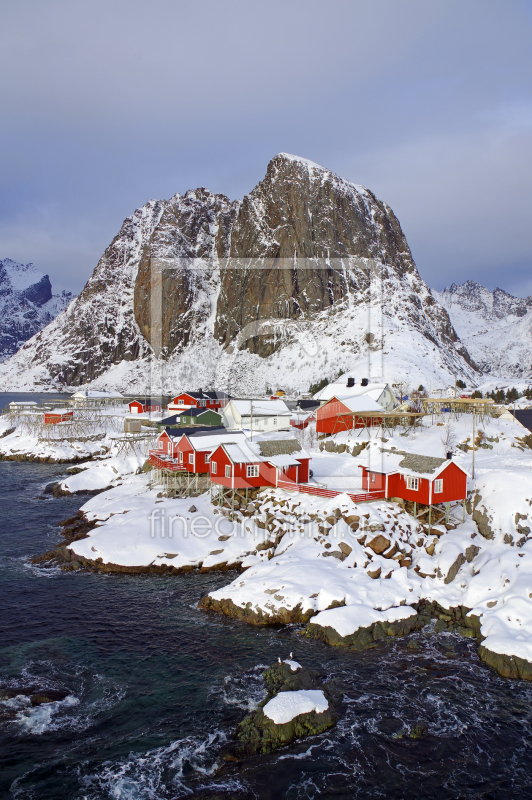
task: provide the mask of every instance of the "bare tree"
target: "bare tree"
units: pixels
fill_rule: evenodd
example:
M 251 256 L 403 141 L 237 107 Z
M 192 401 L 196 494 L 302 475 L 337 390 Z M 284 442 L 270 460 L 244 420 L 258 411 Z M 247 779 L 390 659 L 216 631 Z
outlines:
M 411 384 L 407 377 L 396 375 L 392 380 L 392 387 L 400 403 L 410 394 L 411 390 Z
M 443 445 L 446 453 L 453 450 L 457 440 L 456 430 L 449 419 L 445 424 L 441 439 Z

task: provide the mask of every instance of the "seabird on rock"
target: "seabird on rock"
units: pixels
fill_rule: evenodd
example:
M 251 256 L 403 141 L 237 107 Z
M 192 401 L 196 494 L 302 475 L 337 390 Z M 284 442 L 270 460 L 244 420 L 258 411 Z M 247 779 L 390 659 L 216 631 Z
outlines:
M 282 663 L 281 659 L 280 658 L 279 656 L 278 658 L 278 663 Z

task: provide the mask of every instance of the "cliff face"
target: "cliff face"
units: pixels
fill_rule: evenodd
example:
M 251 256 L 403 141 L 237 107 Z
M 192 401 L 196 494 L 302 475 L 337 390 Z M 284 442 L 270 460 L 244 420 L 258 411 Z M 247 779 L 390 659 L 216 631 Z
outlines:
M 0 260 L 0 362 L 15 354 L 23 343 L 48 324 L 72 301 L 73 297 L 71 293 L 63 291 L 61 295 L 52 295 L 52 287 L 48 275 L 43 275 L 31 263 L 24 265 L 10 259 Z
M 353 185 L 314 163 L 281 153 L 269 163 L 265 178 L 240 202 L 200 189 L 162 201 L 152 201 L 126 220 L 75 303 L 0 370 L 0 386 L 24 385 L 45 386 L 79 386 L 98 379 L 98 385 L 134 390 L 156 380 L 159 390 L 172 391 L 182 383 L 261 392 L 268 383 L 293 385 L 296 374 L 301 386 L 349 368 L 369 353 L 394 354 L 397 362 L 388 368 L 397 373 L 406 364 L 430 357 L 430 381 L 444 374 L 474 375 L 476 368 L 455 333 L 447 313 L 420 278 L 401 227 L 392 210 L 364 187 Z

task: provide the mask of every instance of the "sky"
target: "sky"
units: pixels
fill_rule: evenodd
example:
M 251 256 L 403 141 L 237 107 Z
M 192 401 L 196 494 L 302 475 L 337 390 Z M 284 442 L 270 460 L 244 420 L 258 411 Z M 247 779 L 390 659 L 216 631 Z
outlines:
M 165 198 L 201 186 L 235 199 L 245 196 L 264 175 L 268 161 L 280 151 L 303 156 L 372 191 L 392 207 L 403 228 L 422 277 L 436 290 L 471 278 L 492 289 L 497 286 L 519 296 L 532 295 L 532 0 L 254 0 L 150 0 L 16 0 L 0 0 L 0 257 L 33 263 L 50 277 L 54 288 L 79 292 L 125 217 L 149 200 Z

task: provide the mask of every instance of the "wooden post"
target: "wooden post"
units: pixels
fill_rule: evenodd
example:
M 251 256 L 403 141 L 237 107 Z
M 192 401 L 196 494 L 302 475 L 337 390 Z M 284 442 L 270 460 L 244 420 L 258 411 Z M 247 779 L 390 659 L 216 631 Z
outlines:
M 428 532 L 430 535 L 431 529 L 431 519 L 432 505 L 429 505 L 429 517 Z
M 414 501 L 414 517 L 417 518 L 417 503 L 418 502 Z

